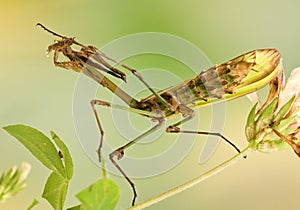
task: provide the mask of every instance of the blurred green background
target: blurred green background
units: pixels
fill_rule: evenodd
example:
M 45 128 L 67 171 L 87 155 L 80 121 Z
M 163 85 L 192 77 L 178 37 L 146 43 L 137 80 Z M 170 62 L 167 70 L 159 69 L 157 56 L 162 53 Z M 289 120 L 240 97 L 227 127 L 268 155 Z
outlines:
M 0 98 L 1 102 L 0 115 L 0 126 L 20 123 L 30 125 L 48 134 L 52 129 L 65 141 L 74 157 L 75 167 L 75 176 L 71 184 L 66 206 L 69 207 L 78 203 L 74 195 L 82 189 L 99 178 L 100 170 L 86 155 L 82 150 L 75 134 L 72 116 L 72 100 L 77 74 L 56 68 L 52 63 L 52 58 L 47 58 L 44 53 L 48 45 L 53 42 L 53 37 L 35 26 L 38 21 L 59 33 L 75 37 L 83 43 L 91 44 L 100 48 L 107 43 L 122 36 L 140 32 L 161 32 L 173 34 L 188 40 L 200 48 L 210 59 L 214 63 L 219 63 L 251 50 L 259 48 L 276 48 L 281 52 L 287 72 L 300 65 L 299 52 L 300 16 L 299 12 L 300 2 L 295 0 L 277 1 L 265 1 L 261 0 L 243 1 L 232 0 L 224 1 L 207 0 L 201 1 L 170 1 L 90 1 L 41 1 L 29 0 L 27 1 L 1 1 L 0 14 L 0 47 Z M 298 209 L 300 161 L 292 150 L 267 155 L 256 152 L 214 177 L 187 191 L 166 200 L 150 208 L 154 210 L 163 209 L 242 209 L 246 210 L 255 209 L 263 210 L 270 209 Z M 0 135 L 0 171 L 4 171 L 14 165 L 20 165 L 23 160 L 32 164 L 32 171 L 27 182 L 28 188 L 6 203 L 0 205 L 0 209 L 10 210 L 25 209 L 35 197 L 41 201 L 35 209 L 51 209 L 47 202 L 40 198 L 49 171 L 43 167 L 18 142 L 1 130 Z M 198 142 L 181 164 L 165 174 L 151 178 L 134 180 L 139 194 L 138 203 L 188 180 L 202 173 L 235 153 L 227 145 L 221 144 L 214 156 L 204 165 L 198 165 L 198 159 L 203 143 Z M 245 97 L 227 103 L 225 135 L 231 139 L 241 148 L 247 145 L 243 132 L 246 116 L 252 105 Z M 117 209 L 124 209 L 131 204 L 131 190 L 123 178 L 111 176 L 121 188 L 121 199 Z M 172 69 L 179 72 L 181 69 Z

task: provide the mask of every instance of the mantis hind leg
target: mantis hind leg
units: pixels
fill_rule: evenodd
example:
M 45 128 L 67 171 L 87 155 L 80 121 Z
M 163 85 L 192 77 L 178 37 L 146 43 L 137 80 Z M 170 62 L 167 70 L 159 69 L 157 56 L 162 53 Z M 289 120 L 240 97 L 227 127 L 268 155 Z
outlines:
M 137 195 L 136 189 L 134 184 L 117 162 L 116 160 L 121 160 L 124 155 L 125 150 L 136 143 L 141 140 L 145 137 L 157 130 L 162 126 L 164 122 L 164 118 L 163 115 L 160 116 L 147 111 L 137 109 L 114 104 L 100 100 L 93 100 L 92 99 L 91 104 L 96 120 L 101 135 L 100 137 L 100 141 L 99 145 L 98 150 L 97 149 L 99 161 L 101 161 L 101 150 L 103 143 L 104 134 L 104 130 L 102 127 L 99 116 L 96 109 L 96 106 L 103 106 L 115 108 L 143 115 L 153 119 L 154 120 L 158 122 L 157 124 L 131 141 L 115 150 L 108 155 L 110 159 L 113 164 L 123 176 L 129 184 L 131 187 L 133 192 L 133 196 L 132 205 L 134 205 Z
M 206 135 L 217 136 L 219 137 L 234 148 L 238 153 L 240 153 L 240 149 L 233 143 L 220 133 L 216 132 L 197 131 L 185 130 L 181 130 L 178 126 L 182 124 L 191 119 L 192 119 L 193 116 L 191 115 L 177 122 L 172 125 L 168 126 L 166 130 L 167 133 L 182 133 L 189 134 Z
M 159 120 L 157 125 L 156 123 L 156 125 L 145 132 L 128 143 L 120 147 L 111 153 L 110 153 L 109 157 L 112 162 L 114 165 L 121 173 L 130 185 L 133 191 L 133 195 L 132 206 L 134 206 L 137 195 L 137 193 L 134 184 L 119 165 L 115 159 L 119 160 L 123 157 L 125 149 L 126 149 L 133 145 L 158 129 L 163 125 L 164 120 Z
M 99 131 L 101 135 L 100 139 L 100 143 L 98 148 L 98 152 L 99 162 L 101 159 L 101 150 L 103 142 L 104 130 L 103 130 L 99 115 L 96 109 L 96 106 L 108 107 L 115 108 L 122 110 L 127 111 L 145 116 L 151 118 L 155 120 L 159 120 L 161 118 L 157 116 L 154 116 L 151 112 L 138 109 L 124 106 L 116 104 L 112 104 L 112 103 L 100 100 L 95 99 L 90 102 L 96 120 Z

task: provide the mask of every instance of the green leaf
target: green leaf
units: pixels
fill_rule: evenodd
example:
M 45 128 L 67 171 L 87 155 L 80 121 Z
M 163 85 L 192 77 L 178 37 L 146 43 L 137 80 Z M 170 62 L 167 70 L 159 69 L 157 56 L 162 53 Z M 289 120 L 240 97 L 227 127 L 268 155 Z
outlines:
M 66 209 L 69 210 L 84 210 L 82 206 L 80 205 L 79 205 Z
M 294 122 L 297 117 L 298 119 L 298 115 L 293 115 L 295 116 L 292 116 L 288 118 L 281 120 L 277 126 L 274 126 L 274 130 L 275 129 L 280 132 L 282 133 L 288 130 L 286 129 Z M 293 130 L 296 128 L 291 129 Z
M 255 120 L 256 112 L 257 102 L 252 108 L 248 116 L 246 125 L 245 130 L 246 137 L 248 141 L 254 138 L 256 134 L 255 133 Z
M 252 108 L 248 116 L 246 126 L 251 125 L 256 123 L 254 122 L 255 120 L 256 112 L 256 108 L 258 103 L 256 103 Z
M 71 179 L 73 175 L 73 163 L 72 158 L 69 151 L 67 147 L 61 139 L 52 131 L 50 131 L 52 138 L 55 143 L 59 148 L 61 151 L 63 155 L 63 159 L 66 172 L 66 178 Z
M 9 186 L 13 186 L 15 184 L 13 183 L 15 178 L 18 173 L 18 170 L 16 168 L 12 168 L 5 174 L 4 172 L 1 176 L 0 181 L 1 190 L 4 190 Z M 5 185 L 5 189 L 4 187 Z M 2 193 L 1 191 L 0 192 Z
M 267 105 L 259 116 L 259 117 L 256 122 L 256 130 L 259 131 L 263 129 L 271 123 L 274 118 L 274 112 L 277 105 L 277 103 L 278 99 L 276 98 L 268 105 Z
M 30 205 L 27 209 L 28 210 L 30 210 L 39 203 L 39 201 L 35 199 L 34 199 Z
M 56 172 L 52 172 L 47 180 L 42 197 L 46 199 L 52 206 L 55 210 L 61 210 L 63 207 L 65 200 L 67 192 L 68 186 L 68 180 L 65 179 L 57 173 Z
M 119 190 L 118 186 L 111 180 L 106 178 L 105 179 L 101 179 L 76 195 L 78 199 L 82 202 L 82 205 L 85 210 L 110 210 L 114 209 L 119 198 Z
M 282 119 L 288 112 L 294 101 L 295 97 L 294 95 L 289 101 L 284 104 L 284 106 L 282 106 L 280 110 L 276 116 L 274 121 L 279 123 Z
M 39 131 L 31 127 L 23 125 L 10 125 L 12 126 L 7 126 L 2 128 L 7 131 L 9 134 L 13 136 L 29 150 L 43 165 L 52 170 L 55 171 L 59 172 L 60 175 L 64 177 L 65 175 L 65 170 L 61 160 L 55 147 L 48 137 Z
M 59 137 L 53 132 L 51 132 L 52 139 L 61 151 L 63 155 L 63 163 L 58 151 L 54 145 L 49 138 L 39 131 L 35 129 L 28 126 L 22 125 L 13 125 L 11 126 L 4 127 L 5 130 L 21 142 L 38 160 L 42 162 L 45 166 L 53 171 L 47 180 L 42 197 L 46 199 L 52 206 L 56 210 L 62 210 L 66 197 L 69 181 L 73 175 L 73 163 L 68 149 Z

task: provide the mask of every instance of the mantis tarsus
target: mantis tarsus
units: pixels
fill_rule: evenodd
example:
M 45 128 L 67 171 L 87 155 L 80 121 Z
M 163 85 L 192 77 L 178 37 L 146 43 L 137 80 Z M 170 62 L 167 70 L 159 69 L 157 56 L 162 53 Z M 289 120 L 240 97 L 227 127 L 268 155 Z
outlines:
M 83 73 L 97 82 L 104 87 L 107 88 L 125 102 L 130 107 L 126 107 L 101 100 L 92 100 L 91 104 L 101 136 L 98 151 L 99 161 L 101 158 L 101 149 L 103 141 L 104 133 L 98 114 L 95 107 L 99 105 L 122 109 L 136 113 L 149 118 L 157 123 L 156 125 L 128 143 L 118 148 L 108 156 L 114 165 L 121 173 L 129 183 L 133 191 L 133 196 L 132 205 L 134 205 L 137 195 L 134 184 L 118 164 L 115 159 L 120 160 L 123 156 L 125 150 L 151 133 L 162 127 L 165 120 L 178 115 L 182 115 L 182 119 L 176 123 L 167 127 L 165 132 L 172 133 L 183 133 L 213 135 L 218 136 L 235 148 L 236 151 L 241 152 L 237 147 L 220 133 L 185 130 L 181 130 L 179 126 L 194 117 L 194 110 L 222 100 L 230 100 L 253 92 L 261 88 L 270 82 L 279 72 L 278 66 L 280 62 L 280 53 L 275 49 L 262 49 L 256 50 L 246 53 L 219 65 L 216 65 L 206 70 L 201 71 L 198 75 L 191 79 L 158 92 L 154 91 L 139 73 L 138 71 L 115 60 L 109 57 L 95 47 L 91 46 L 86 46 L 78 42 L 73 38 L 69 38 L 58 34 L 46 28 L 41 23 L 36 24 L 41 27 L 53 35 L 61 38 L 48 47 L 47 54 L 54 50 L 54 64 L 59 67 Z M 143 83 L 152 94 L 146 98 L 139 101 L 130 96 L 109 79 L 100 72 L 102 71 L 126 82 L 126 74 L 117 68 L 111 65 L 110 63 L 128 70 Z M 67 61 L 58 61 L 58 56 L 61 52 Z M 79 50 L 75 50 L 71 45 L 76 45 L 82 48 Z

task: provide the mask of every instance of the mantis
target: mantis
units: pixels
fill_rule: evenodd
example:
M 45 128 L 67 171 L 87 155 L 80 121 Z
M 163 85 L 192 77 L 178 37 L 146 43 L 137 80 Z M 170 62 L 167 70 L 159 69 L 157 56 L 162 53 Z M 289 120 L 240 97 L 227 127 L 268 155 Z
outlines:
M 137 192 L 134 184 L 117 162 L 124 156 L 126 150 L 148 135 L 163 127 L 165 121 L 176 116 L 181 115 L 181 119 L 164 130 L 168 133 L 185 133 L 201 135 L 213 135 L 219 137 L 230 145 L 238 152 L 241 152 L 235 145 L 220 133 L 186 130 L 181 130 L 180 125 L 193 118 L 197 109 L 222 100 L 231 100 L 245 95 L 255 91 L 267 85 L 279 73 L 280 53 L 275 49 L 258 49 L 241 55 L 226 62 L 202 71 L 193 78 L 182 83 L 156 92 L 146 81 L 140 73 L 136 70 L 111 58 L 93 46 L 86 46 L 76 41 L 75 38 L 71 38 L 55 33 L 39 23 L 37 25 L 58 38 L 61 38 L 47 48 L 47 53 L 54 52 L 53 60 L 55 66 L 63 68 L 77 72 L 81 72 L 94 80 L 102 86 L 108 89 L 126 103 L 128 107 L 123 106 L 109 102 L 96 99 L 90 101 L 100 134 L 100 140 L 97 152 L 101 162 L 101 150 L 104 139 L 104 130 L 99 116 L 96 110 L 96 106 L 103 106 L 120 109 L 138 114 L 150 119 L 157 124 L 129 142 L 110 153 L 109 157 L 113 164 L 120 172 L 131 186 L 133 193 L 132 205 L 134 205 L 137 196 Z M 129 95 L 103 74 L 103 73 L 126 82 L 126 74 L 121 70 L 115 66 L 122 68 L 132 73 L 140 82 L 144 84 L 151 94 L 147 97 L 140 100 L 137 100 Z M 64 61 L 58 61 L 59 54 L 61 54 L 67 59 Z M 80 47 L 79 51 L 71 47 L 76 45 Z

